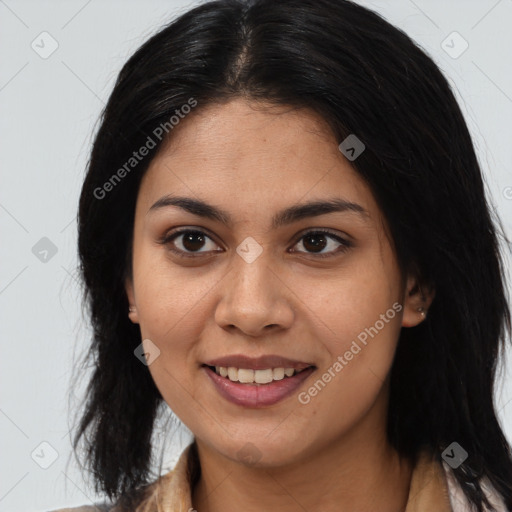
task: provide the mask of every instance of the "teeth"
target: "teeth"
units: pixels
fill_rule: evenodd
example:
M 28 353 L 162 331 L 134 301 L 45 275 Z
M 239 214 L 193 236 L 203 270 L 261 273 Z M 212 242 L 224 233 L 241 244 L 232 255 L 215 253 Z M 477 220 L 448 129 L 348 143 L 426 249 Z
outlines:
M 281 380 L 285 377 L 291 377 L 295 374 L 299 373 L 305 369 L 297 370 L 293 368 L 272 368 L 260 370 L 244 369 L 239 369 L 235 367 L 225 367 L 215 366 L 215 372 L 223 377 L 225 377 L 234 382 L 249 383 L 264 384 L 272 382 L 274 380 Z
M 285 369 L 283 368 L 276 368 L 274 369 L 273 370 L 273 379 L 276 380 L 281 380 L 284 378 L 285 374 Z
M 238 372 L 238 381 L 242 383 L 249 383 L 254 382 L 255 372 L 254 370 L 248 369 L 239 369 Z
M 265 369 L 263 370 L 255 370 L 254 373 L 254 382 L 261 384 L 272 382 L 273 378 L 273 370 L 271 369 Z
M 228 370 L 228 377 L 230 380 L 235 382 L 238 381 L 238 369 L 233 367 L 229 367 Z

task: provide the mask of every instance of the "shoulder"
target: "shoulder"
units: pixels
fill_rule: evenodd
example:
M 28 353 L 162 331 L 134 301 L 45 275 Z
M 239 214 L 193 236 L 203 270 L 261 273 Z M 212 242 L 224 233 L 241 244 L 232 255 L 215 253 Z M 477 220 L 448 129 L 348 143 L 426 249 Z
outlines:
M 125 495 L 113 504 L 101 503 L 71 508 L 58 509 L 50 512 L 143 512 L 161 510 L 161 505 L 165 504 L 167 510 L 192 510 L 191 499 L 191 483 L 197 474 L 196 455 L 195 446 L 193 442 L 182 453 L 174 469 L 156 479 L 133 492 L 130 496 Z
M 97 504 L 93 505 L 85 505 L 77 507 L 70 508 L 66 508 L 50 511 L 53 512 L 109 512 L 110 508 L 107 504 Z
M 464 512 L 469 510 L 473 510 L 470 503 L 450 468 L 443 460 L 442 464 L 444 469 L 448 486 L 450 501 L 454 512 Z M 482 479 L 480 483 L 483 491 L 490 503 L 495 509 L 496 512 L 508 512 L 508 511 L 502 497 L 487 479 Z

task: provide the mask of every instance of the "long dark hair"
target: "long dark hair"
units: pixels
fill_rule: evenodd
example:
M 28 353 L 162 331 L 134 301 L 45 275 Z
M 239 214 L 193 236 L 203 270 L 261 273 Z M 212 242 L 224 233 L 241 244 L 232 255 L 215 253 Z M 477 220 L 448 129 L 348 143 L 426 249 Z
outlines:
M 156 137 L 157 127 L 166 126 L 164 135 L 173 139 L 170 118 L 193 98 L 199 108 L 239 97 L 312 110 L 324 117 L 339 142 L 354 133 L 367 147 L 352 165 L 367 183 L 388 222 L 401 270 L 415 272 L 422 285 L 436 290 L 427 320 L 415 328 L 402 329 L 392 370 L 387 432 L 390 443 L 404 456 L 414 457 L 425 447 L 441 461 L 441 452 L 455 440 L 470 454 L 454 472 L 467 497 L 482 511 L 487 502 L 477 479 L 487 477 L 512 510 L 512 452 L 498 421 L 493 397 L 496 372 L 511 326 L 498 235 L 504 230 L 486 198 L 482 175 L 464 118 L 447 81 L 432 60 L 407 35 L 370 10 L 346 0 L 221 0 L 204 3 L 177 18 L 142 45 L 123 67 L 101 117 L 80 199 L 78 223 L 80 268 L 93 329 L 92 341 L 87 357 L 95 366 L 87 391 L 85 407 L 73 441 L 75 452 L 81 439 L 86 444 L 86 461 L 97 487 L 113 499 L 148 484 L 151 472 L 152 432 L 162 398 L 149 373 L 132 352 L 142 342 L 139 327 L 130 323 L 124 281 L 131 273 L 131 248 L 135 206 L 140 180 L 165 137 Z M 153 145 L 146 157 L 127 168 L 133 153 L 144 145 Z

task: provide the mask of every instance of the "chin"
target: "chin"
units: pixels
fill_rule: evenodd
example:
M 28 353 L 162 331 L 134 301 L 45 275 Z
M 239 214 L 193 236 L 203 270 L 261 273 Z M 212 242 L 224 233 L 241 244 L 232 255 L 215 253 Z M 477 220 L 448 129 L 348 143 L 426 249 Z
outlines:
M 243 436 L 238 440 L 236 437 L 227 439 L 225 444 L 219 445 L 217 441 L 211 444 L 212 448 L 220 453 L 234 462 L 243 464 L 248 467 L 259 468 L 267 468 L 283 466 L 299 462 L 304 453 L 304 448 L 303 439 L 298 439 L 295 441 L 288 436 L 288 439 L 285 441 L 277 437 L 273 439 L 269 438 L 268 431 L 260 435 Z

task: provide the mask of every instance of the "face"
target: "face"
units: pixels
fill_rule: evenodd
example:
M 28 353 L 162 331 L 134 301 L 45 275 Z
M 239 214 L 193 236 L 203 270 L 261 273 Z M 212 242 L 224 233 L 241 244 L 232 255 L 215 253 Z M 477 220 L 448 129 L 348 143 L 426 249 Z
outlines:
M 238 99 L 225 104 L 198 108 L 173 129 L 171 141 L 155 156 L 141 183 L 137 201 L 134 228 L 132 279 L 126 282 L 132 321 L 139 324 L 146 352 L 151 354 L 148 368 L 165 401 L 204 446 L 232 460 L 247 460 L 268 466 L 291 463 L 363 432 L 384 431 L 387 402 L 387 380 L 401 328 L 420 323 L 412 278 L 402 279 L 383 217 L 369 189 L 338 148 L 339 143 L 322 120 L 310 111 L 268 108 Z

